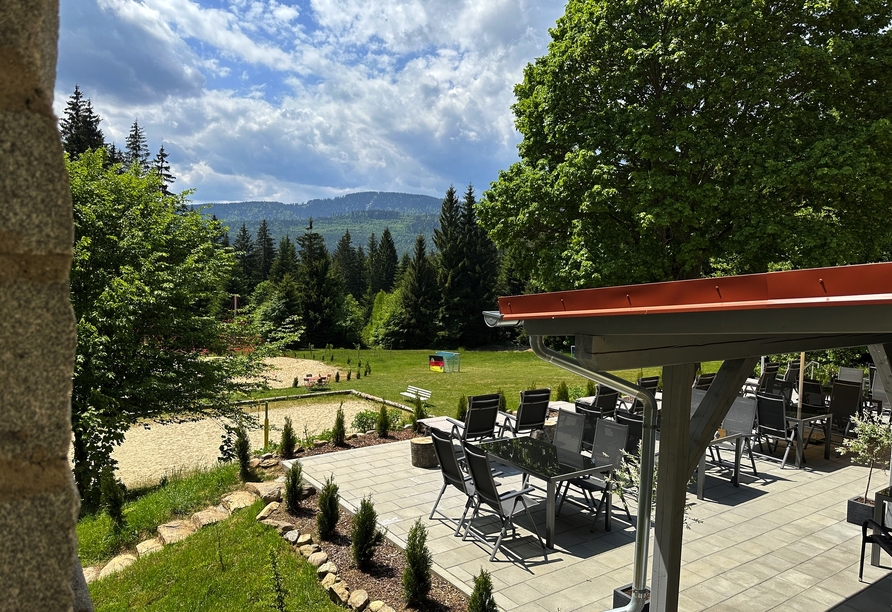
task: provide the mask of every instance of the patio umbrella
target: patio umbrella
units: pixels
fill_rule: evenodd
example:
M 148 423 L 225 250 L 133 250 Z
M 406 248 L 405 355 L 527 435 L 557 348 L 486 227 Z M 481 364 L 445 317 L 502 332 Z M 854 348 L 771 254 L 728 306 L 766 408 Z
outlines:
M 800 358 L 798 396 L 798 401 L 797 418 L 802 419 L 803 392 L 805 363 L 805 352 L 802 352 Z

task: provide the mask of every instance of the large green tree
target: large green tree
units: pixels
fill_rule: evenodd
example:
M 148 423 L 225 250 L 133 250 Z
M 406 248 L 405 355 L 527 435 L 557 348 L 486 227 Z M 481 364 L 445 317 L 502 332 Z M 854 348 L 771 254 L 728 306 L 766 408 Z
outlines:
M 144 173 L 150 169 L 149 160 L 150 153 L 147 144 L 144 128 L 138 125 L 138 121 L 134 120 L 126 140 L 126 149 L 125 153 L 126 165 L 130 168 L 135 167 Z
M 430 347 L 435 335 L 435 321 L 439 303 L 436 272 L 427 254 L 424 236 L 419 234 L 416 239 L 414 253 L 404 277 L 401 289 L 402 309 L 393 322 L 395 329 L 388 335 L 393 338 L 394 348 L 416 349 Z
M 266 219 L 262 219 L 257 231 L 256 239 L 255 243 L 258 255 L 257 260 L 257 281 L 260 282 L 267 280 L 270 275 L 270 269 L 276 257 L 276 250 L 274 240 L 270 233 Z
M 101 119 L 93 110 L 90 100 L 84 97 L 77 84 L 67 103 L 60 122 L 60 133 L 64 150 L 74 160 L 88 150 L 95 150 L 105 146 L 103 133 L 99 127 Z
M 438 228 L 434 229 L 433 241 L 437 251 L 437 279 L 440 297 L 440 301 L 437 318 L 438 340 L 448 348 L 453 348 L 459 345 L 464 325 L 464 303 L 470 298 L 470 286 L 467 280 L 467 266 L 465 246 L 465 234 L 462 225 L 462 208 L 453 186 L 449 186 L 442 202 Z
M 218 223 L 185 208 L 183 195 L 167 196 L 161 193 L 158 175 L 105 167 L 105 150 L 87 152 L 67 164 L 74 210 L 75 239 L 71 280 L 71 299 L 77 323 L 77 351 L 72 394 L 72 426 L 74 434 L 74 476 L 86 508 L 95 507 L 101 468 L 113 464 L 111 453 L 132 425 L 149 421 L 237 415 L 240 411 L 230 404 L 234 392 L 247 389 L 242 377 L 250 373 L 255 358 L 231 354 L 226 343 L 227 327 L 217 316 L 228 300 L 224 286 L 234 262 L 232 252 L 216 243 L 222 231 Z M 208 360 L 208 353 L 221 357 Z
M 775 268 L 855 263 L 889 258 L 892 214 L 892 78 L 892 3 L 875 1 L 795 2 L 772 0 L 571 0 L 552 32 L 548 54 L 526 67 L 523 82 L 516 87 L 515 122 L 521 134 L 520 161 L 501 173 L 481 202 L 479 217 L 499 246 L 512 250 L 515 262 L 545 289 L 678 279 L 714 274 L 755 272 Z
M 479 346 L 490 342 L 496 338 L 496 331 L 485 324 L 482 314 L 483 310 L 492 310 L 497 308 L 496 293 L 499 276 L 499 256 L 496 247 L 483 229 L 479 226 L 476 214 L 477 204 L 473 188 L 470 184 L 464 195 L 461 211 L 461 223 L 464 257 L 462 265 L 464 284 L 467 288 L 467 297 L 457 304 L 457 311 L 462 324 L 459 339 L 460 346 Z

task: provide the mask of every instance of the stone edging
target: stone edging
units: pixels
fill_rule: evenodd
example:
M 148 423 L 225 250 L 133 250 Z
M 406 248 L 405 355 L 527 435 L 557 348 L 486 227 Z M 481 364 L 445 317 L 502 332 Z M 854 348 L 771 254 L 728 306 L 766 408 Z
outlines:
M 284 396 L 277 396 L 261 399 L 241 400 L 232 402 L 232 405 L 255 405 L 266 402 L 289 401 L 287 400 L 297 401 L 320 397 L 343 395 L 353 395 L 365 400 L 382 403 L 390 407 L 397 408 L 405 412 L 414 413 L 414 409 L 410 407 L 400 403 L 350 389 L 346 390 L 321 391 L 308 394 Z

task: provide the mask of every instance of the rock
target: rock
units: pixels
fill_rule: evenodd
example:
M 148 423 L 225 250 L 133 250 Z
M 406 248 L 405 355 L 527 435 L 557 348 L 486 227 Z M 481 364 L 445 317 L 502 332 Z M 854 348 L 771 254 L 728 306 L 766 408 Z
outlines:
M 260 461 L 259 466 L 260 468 L 267 469 L 273 468 L 279 466 L 279 460 L 271 458 L 267 458 Z
M 151 538 L 138 543 L 136 547 L 138 556 L 140 558 L 147 556 L 162 549 L 164 544 L 160 539 L 156 538 Z
M 330 561 L 328 561 L 318 566 L 317 571 L 317 578 L 319 579 L 324 578 L 325 575 L 330 573 L 334 574 L 338 574 L 338 569 L 337 565 Z
M 269 502 L 257 515 L 255 520 L 261 521 L 267 519 L 273 512 L 279 508 L 279 502 Z
M 271 453 L 265 453 L 260 456 L 261 461 L 262 460 L 267 460 L 273 458 L 273 454 Z
M 317 568 L 322 565 L 328 561 L 328 555 L 324 552 L 320 550 L 312 553 L 307 558 L 308 563 L 312 565 Z
M 390 606 L 385 604 L 385 605 L 380 608 L 378 612 L 395 612 L 395 610 L 391 607 Z
M 90 584 L 98 579 L 102 570 L 101 566 L 91 566 L 83 568 L 83 572 L 84 578 L 87 584 Z
M 365 432 L 365 434 L 370 435 L 377 433 L 376 430 L 372 429 Z
M 250 459 L 248 464 L 251 469 L 255 469 L 260 465 L 261 461 L 259 458 L 254 458 Z
M 221 504 L 217 506 L 205 508 L 204 510 L 197 512 L 192 515 L 191 520 L 196 529 L 200 529 L 205 526 L 216 523 L 229 517 L 229 512 L 226 507 Z
M 157 530 L 158 536 L 162 543 L 166 545 L 181 541 L 196 531 L 195 527 L 190 521 L 176 520 L 158 526 Z
M 327 573 L 320 583 L 322 587 L 327 590 L 331 586 L 340 580 L 337 574 L 331 573 Z
M 296 454 L 305 452 L 305 449 L 301 446 L 300 446 L 296 448 L 294 452 Z
M 314 486 L 305 484 L 303 490 L 303 494 L 301 497 L 301 499 L 315 495 L 317 491 Z
M 312 534 L 308 533 L 303 534 L 299 534 L 299 535 L 295 543 L 297 546 L 301 546 L 309 544 L 313 544 Z
M 298 539 L 301 535 L 299 531 L 295 530 L 291 530 L 283 534 L 283 538 L 291 544 L 296 545 Z
M 357 438 L 357 434 L 355 433 L 349 433 L 351 434 L 347 434 L 345 437 L 346 440 L 352 440 Z
M 340 581 L 328 587 L 329 596 L 332 602 L 339 605 L 346 605 L 349 599 L 350 593 L 344 582 Z
M 256 494 L 268 503 L 276 501 L 281 501 L 282 497 L 281 493 L 283 484 L 272 481 L 267 481 L 265 482 L 253 482 L 244 484 L 244 488 L 249 491 Z
M 258 496 L 248 491 L 241 490 L 239 491 L 235 491 L 226 495 L 222 499 L 222 505 L 227 508 L 230 512 L 252 505 L 258 498 Z
M 294 530 L 294 526 L 289 523 L 283 521 L 279 521 L 270 519 L 266 519 L 261 521 L 264 524 L 268 526 L 274 527 L 280 535 L 283 535 L 293 530 Z
M 363 612 L 369 604 L 369 597 L 367 591 L 360 589 L 358 589 L 350 593 L 348 600 L 348 606 L 357 612 Z
M 323 440 L 314 440 L 313 444 L 315 448 L 319 448 L 327 445 L 328 443 L 327 441 Z
M 301 555 L 308 558 L 312 554 L 321 550 L 319 546 L 315 544 L 308 545 L 300 546 L 299 551 Z
M 108 576 L 112 575 L 121 571 L 136 561 L 137 557 L 132 554 L 126 553 L 117 556 L 110 560 L 101 571 L 99 575 L 99 579 L 103 579 Z

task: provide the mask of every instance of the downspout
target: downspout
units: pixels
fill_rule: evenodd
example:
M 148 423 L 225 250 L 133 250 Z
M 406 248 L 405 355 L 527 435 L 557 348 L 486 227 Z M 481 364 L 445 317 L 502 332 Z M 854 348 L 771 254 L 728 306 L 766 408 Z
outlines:
M 640 468 L 640 479 L 633 576 L 631 601 L 624 607 L 617 608 L 608 612 L 640 612 L 646 602 L 646 583 L 647 563 L 650 533 L 650 513 L 652 502 L 656 420 L 657 410 L 655 397 L 648 391 L 606 372 L 598 372 L 586 369 L 575 359 L 566 356 L 545 346 L 541 336 L 530 336 L 530 344 L 533 351 L 539 358 L 586 378 L 623 392 L 642 402 L 644 406 L 642 442 L 642 464 Z

